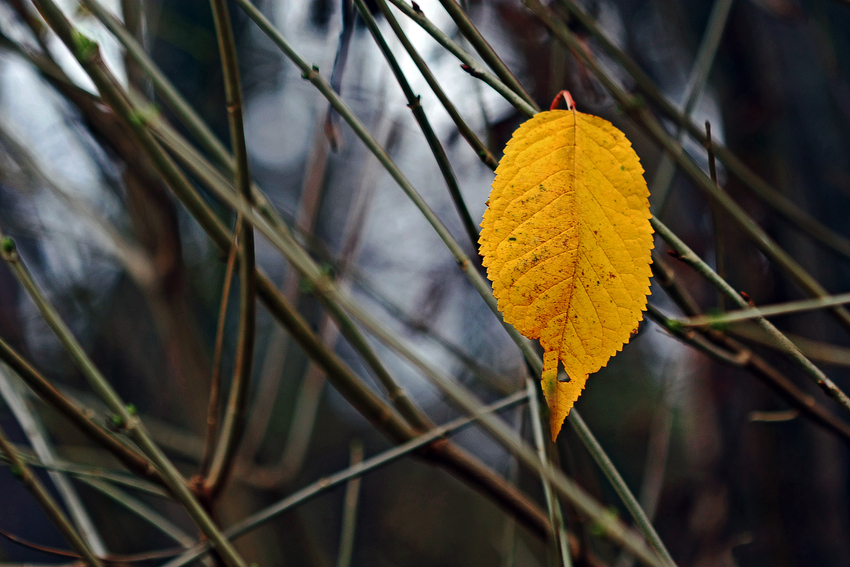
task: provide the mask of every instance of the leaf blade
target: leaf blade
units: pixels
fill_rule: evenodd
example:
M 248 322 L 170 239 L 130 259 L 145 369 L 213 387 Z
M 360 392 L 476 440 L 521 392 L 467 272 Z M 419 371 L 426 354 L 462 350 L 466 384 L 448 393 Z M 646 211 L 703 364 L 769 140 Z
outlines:
M 528 338 L 539 339 L 545 351 L 542 385 L 550 410 L 550 424 L 553 440 L 585 385 L 588 375 L 598 370 L 624 346 L 641 318 L 648 296 L 652 242 L 647 188 L 640 162 L 625 135 L 604 119 L 570 110 L 554 110 L 537 114 L 516 130 L 497 169 L 488 207 L 481 225 L 480 250 L 504 318 Z M 557 382 L 558 365 L 562 363 L 571 381 Z

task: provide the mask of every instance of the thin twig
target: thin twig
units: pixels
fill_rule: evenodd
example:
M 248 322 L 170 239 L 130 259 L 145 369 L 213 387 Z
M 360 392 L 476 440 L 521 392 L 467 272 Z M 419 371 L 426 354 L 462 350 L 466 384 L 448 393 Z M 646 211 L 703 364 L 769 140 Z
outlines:
M 463 197 L 448 157 L 439 139 L 432 128 L 421 104 L 420 97 L 414 93 L 411 87 L 371 13 L 365 6 L 362 0 L 353 0 L 356 6 L 379 48 L 387 61 L 408 102 L 408 106 L 411 110 L 425 137 L 430 149 L 436 160 L 465 230 L 474 249 L 478 246 L 478 229 L 473 221 Z
M 725 280 L 727 279 L 727 272 L 725 262 L 725 246 L 721 213 L 717 204 L 711 201 L 712 219 L 712 223 L 714 231 L 715 265 L 718 275 Z M 707 119 L 705 123 L 706 133 L 706 141 L 705 148 L 707 152 L 710 176 L 713 183 L 719 187 L 717 174 L 716 163 L 713 140 L 712 140 L 710 123 Z M 725 296 L 718 290 L 718 307 L 721 311 L 725 311 Z
M 251 413 L 251 419 L 247 426 L 242 452 L 246 459 L 256 461 L 256 455 L 267 431 L 276 406 L 278 390 L 283 378 L 285 362 L 290 353 L 292 343 L 283 328 L 275 326 L 266 345 Z M 299 202 L 293 226 L 303 238 L 308 239 L 313 236 L 327 185 L 324 181 L 327 173 L 330 145 L 323 124 L 327 124 L 327 104 L 324 100 L 317 98 L 314 105 L 316 112 L 313 124 L 311 142 L 300 192 Z M 321 391 L 318 382 L 324 383 L 325 379 L 320 367 L 311 361 L 303 379 L 293 412 L 292 425 L 282 455 L 303 455 L 309 442 Z M 300 295 L 299 285 L 300 276 L 295 270 L 289 270 L 284 274 L 281 291 L 294 302 Z M 297 473 L 301 460 L 298 456 L 295 468 L 284 468 L 281 456 L 280 467 L 275 471 L 278 478 Z M 322 329 L 319 336 L 329 344 L 337 337 L 328 337 Z M 310 413 L 297 411 L 305 399 Z M 311 423 L 308 427 L 295 427 L 295 422 L 302 418 L 301 423 Z M 305 392 L 314 397 L 301 398 Z M 323 326 L 328 318 L 323 316 Z
M 836 417 L 818 403 L 816 399 L 797 387 L 786 377 L 762 359 L 729 337 L 720 336 L 729 348 L 734 349 L 727 353 L 722 352 L 718 347 L 705 348 L 706 342 L 700 333 L 690 330 L 685 330 L 677 325 L 667 316 L 650 304 L 647 310 L 648 316 L 682 342 L 693 346 L 720 361 L 747 370 L 777 392 L 802 415 L 826 430 L 837 435 L 844 442 L 850 444 L 850 425 Z M 720 337 L 713 337 L 714 341 Z
M 189 548 L 196 543 L 196 540 L 167 518 L 145 503 L 131 496 L 126 492 L 115 487 L 112 483 L 99 479 L 83 476 L 79 476 L 78 480 L 88 485 L 144 520 L 151 526 L 159 531 L 185 548 Z
M 663 487 L 670 446 L 672 423 L 672 413 L 668 400 L 671 380 L 668 376 L 671 363 L 667 361 L 661 372 L 661 399 L 655 404 L 656 408 L 651 423 L 644 464 L 644 469 L 639 494 L 639 501 L 649 520 L 654 520 L 658 504 Z M 635 559 L 626 553 L 622 553 L 614 565 L 614 567 L 632 567 Z
M 218 420 L 221 407 L 220 394 L 222 388 L 221 377 L 221 369 L 226 318 L 227 309 L 239 245 L 238 238 L 242 231 L 242 216 L 238 215 L 228 256 L 220 304 L 216 333 L 210 390 L 207 413 L 206 430 L 203 456 L 201 460 L 199 476 L 204 477 L 208 475 L 216 447 L 216 441 L 218 437 Z
M 102 467 L 82 465 L 59 459 L 55 459 L 49 465 L 43 462 L 30 450 L 17 445 L 15 449 L 19 457 L 32 467 L 39 468 L 49 471 L 57 471 L 70 474 L 77 478 L 91 478 L 104 480 L 113 484 L 125 486 L 148 495 L 166 499 L 170 498 L 170 494 L 158 485 L 121 472 L 108 470 Z
M 421 11 L 417 11 L 412 7 L 402 0 L 388 0 L 403 13 L 418 24 L 440 44 L 462 62 L 462 67 L 470 75 L 481 80 L 492 88 L 518 110 L 530 118 L 541 109 L 535 104 L 528 101 L 484 68 L 468 53 L 430 21 Z M 246 5 L 250 5 L 249 0 L 236 0 L 247 11 Z
M 314 361 L 310 361 L 298 391 L 285 444 L 278 461 L 265 467 L 264 484 L 277 487 L 289 485 L 302 467 L 316 422 L 319 404 L 326 380 L 323 369 Z M 346 280 L 358 249 L 364 221 L 377 187 L 376 182 L 379 171 L 370 160 L 363 163 L 354 194 L 354 201 L 348 211 L 342 234 L 339 257 L 332 260 L 326 249 L 322 260 L 343 288 L 347 286 Z M 314 139 L 317 156 L 311 156 L 308 176 L 305 180 L 298 216 L 292 227 L 303 239 L 317 241 L 312 235 L 318 216 L 324 176 L 326 172 L 328 144 L 323 138 L 321 126 L 317 125 Z M 319 325 L 319 335 L 326 344 L 334 346 L 340 333 L 329 314 L 324 312 Z M 287 283 L 295 294 L 301 275 L 295 270 L 291 270 L 286 277 Z M 382 126 L 382 133 L 390 136 L 391 121 L 382 121 L 380 112 L 372 120 Z
M 500 79 L 505 84 L 524 99 L 531 107 L 535 106 L 535 102 L 516 77 L 505 64 L 479 31 L 461 6 L 454 0 L 440 0 L 440 2 L 452 18 L 460 31 Z
M 850 348 L 823 341 L 816 340 L 792 333 L 784 333 L 809 358 L 824 364 L 846 367 L 850 367 Z M 780 349 L 779 345 L 768 337 L 760 328 L 753 324 L 735 325 L 726 332 L 739 338 L 776 349 Z
M 516 522 L 513 517 L 506 516 L 504 530 L 501 541 L 503 546 L 501 567 L 514 567 L 517 543 L 517 537 Z M 523 426 L 525 422 L 524 415 L 525 406 L 517 406 L 514 412 L 513 419 L 513 426 L 519 437 L 523 437 Z M 519 461 L 511 455 L 509 468 L 506 477 L 507 481 L 515 485 L 519 483 L 520 469 Z
M 554 497 L 550 482 L 545 477 L 541 477 L 548 512 L 553 529 L 558 536 L 554 543 L 559 560 L 559 564 L 565 567 L 570 567 L 572 563 L 571 552 L 562 515 L 560 509 L 560 502 Z M 539 458 L 542 464 L 552 463 L 546 453 L 546 442 L 543 432 L 537 388 L 539 387 L 532 379 L 526 378 L 526 385 L 529 401 L 530 415 L 533 437 Z
M 570 414 L 570 423 L 605 475 L 644 535 L 646 535 L 654 549 L 661 557 L 665 565 L 671 566 L 675 563 L 652 525 L 651 521 L 622 478 L 619 472 L 610 460 L 604 450 L 592 434 L 583 419 L 573 410 Z
M 387 4 L 385 0 L 377 0 L 378 6 L 399 40 L 414 62 L 458 129 L 459 133 L 465 138 L 484 164 L 494 171 L 499 162 L 466 123 L 452 102 L 447 96 L 427 64 L 412 44 Z
M 196 543 L 196 539 L 191 536 L 170 520 L 145 503 L 131 496 L 124 491 L 117 488 L 110 483 L 100 479 L 88 477 L 79 477 L 79 479 L 145 521 L 150 525 L 186 549 L 190 548 Z M 213 558 L 206 557 L 201 560 L 205 567 L 211 567 L 215 565 Z M 167 556 L 171 557 L 178 554 L 169 552 Z
M 802 354 L 800 350 L 772 324 L 763 317 L 759 317 L 755 319 L 759 326 L 765 331 L 783 347 L 783 352 L 803 369 L 806 375 L 812 379 L 824 392 L 835 400 L 846 410 L 850 412 L 850 398 L 836 385 L 816 366 Z M 659 220 L 653 216 L 651 223 L 656 232 L 678 253 L 680 258 L 708 280 L 713 286 L 722 291 L 730 299 L 733 304 L 745 309 L 749 307 L 747 301 L 712 269 L 680 239 Z
M 797 409 L 790 409 L 789 410 L 773 411 L 752 411 L 749 415 L 749 421 L 754 422 L 774 423 L 790 421 L 799 417 L 800 413 Z
M 239 321 L 232 382 L 221 431 L 217 438 L 217 446 L 203 487 L 209 497 L 214 498 L 221 492 L 229 477 L 244 429 L 245 416 L 252 373 L 256 327 L 256 284 L 254 239 L 253 228 L 247 224 L 241 226 L 241 233 L 237 233 L 239 245 Z M 243 120 L 243 104 L 235 41 L 226 0 L 210 0 L 222 64 L 231 143 L 235 162 L 234 185 L 239 194 L 249 203 L 253 203 L 248 156 Z
M 39 310 L 47 323 L 57 336 L 76 363 L 80 366 L 83 373 L 90 381 L 95 392 L 114 409 L 120 407 L 129 418 L 129 412 L 112 388 L 100 374 L 88 357 L 56 310 L 33 279 L 18 253 L 14 240 L 6 236 L 0 230 L 0 255 Z M 117 425 L 123 425 L 123 421 Z
M 47 323 L 51 328 L 92 387 L 114 413 L 112 421 L 115 425 L 124 429 L 160 470 L 168 487 L 186 508 L 201 528 L 216 544 L 217 549 L 226 557 L 231 567 L 244 567 L 245 563 L 238 556 L 191 493 L 183 478 L 174 466 L 153 442 L 139 419 L 120 398 L 109 383 L 92 362 L 59 315 L 32 279 L 18 255 L 13 241 L 0 233 L 0 253 L 38 308 Z M 52 17 L 64 17 L 55 5 L 48 6 L 48 11 L 42 11 L 48 20 Z
M 344 498 L 343 519 L 341 531 L 337 567 L 350 567 L 353 553 L 355 530 L 362 475 L 348 479 Z M 353 439 L 350 444 L 350 468 L 363 462 L 363 443 L 358 439 Z
M 355 287 L 374 301 L 388 313 L 408 329 L 411 334 L 424 336 L 438 345 L 454 358 L 482 384 L 501 394 L 505 394 L 514 388 L 517 380 L 496 372 L 484 366 L 475 358 L 454 342 L 442 336 L 427 322 L 411 314 L 384 294 L 363 274 L 355 270 L 351 270 L 351 274 Z
M 0 359 L 12 368 L 39 397 L 79 428 L 84 434 L 107 450 L 125 466 L 139 476 L 163 484 L 163 480 L 160 474 L 146 458 L 138 454 L 135 450 L 121 442 L 117 437 L 94 420 L 91 411 L 79 407 L 65 395 L 57 389 L 16 351 L 0 337 Z
M 24 397 L 25 387 L 20 381 L 11 377 L 5 368 L 0 367 L 0 394 L 22 429 L 35 453 L 41 462 L 51 466 L 56 460 L 56 453 L 40 418 Z M 105 555 L 107 550 L 98 530 L 75 489 L 65 473 L 58 471 L 48 471 L 48 475 L 85 542 L 95 555 Z
M 406 442 L 337 473 L 318 480 L 264 509 L 241 520 L 225 530 L 227 537 L 236 538 L 260 526 L 286 512 L 346 482 L 350 479 L 362 476 L 367 473 L 392 463 L 432 443 L 473 423 L 483 415 L 499 411 L 526 400 L 528 396 L 524 389 L 494 404 L 481 408 L 480 412 L 470 417 L 462 417 L 435 428 Z M 208 543 L 202 543 L 161 567 L 183 567 L 210 550 Z
M 801 300 L 760 307 L 751 307 L 745 302 L 746 308 L 715 315 L 702 315 L 678 320 L 675 322 L 685 327 L 720 326 L 731 323 L 766 317 L 811 311 L 850 303 L 850 293 L 845 293 L 823 298 Z
M 678 280 L 673 271 L 666 263 L 659 252 L 656 246 L 652 252 L 652 261 L 651 265 L 653 278 L 664 290 L 667 294 L 685 315 L 692 316 L 698 315 L 702 313 L 701 309 L 696 301 L 689 291 Z
M 0 447 L 11 464 L 13 475 L 30 491 L 71 546 L 83 557 L 87 564 L 93 567 L 103 567 L 102 563 L 77 532 L 58 504 L 53 499 L 37 477 L 23 461 L 17 455 L 1 426 L 0 428 Z
M 734 0 L 715 0 L 684 91 L 684 97 L 681 113 L 686 120 L 690 120 L 696 105 L 702 97 L 715 56 L 725 29 L 729 14 Z M 656 169 L 655 175 L 650 185 L 650 193 L 653 198 L 654 212 L 657 216 L 662 216 L 670 194 L 670 189 L 675 173 L 675 166 L 669 154 L 664 153 Z M 678 124 L 675 138 L 679 144 L 683 144 L 686 134 L 684 128 Z
M 117 228 L 96 213 L 94 209 L 81 199 L 74 196 L 57 183 L 57 176 L 55 172 L 42 168 L 30 154 L 26 147 L 12 133 L 5 120 L 0 119 L 0 142 L 14 151 L 14 161 L 27 175 L 36 179 L 39 185 L 43 185 L 66 204 L 76 217 L 84 219 L 87 223 L 87 229 L 91 230 L 99 247 L 117 259 L 143 292 L 149 290 L 155 277 L 155 271 L 152 259 L 142 248 L 119 232 Z
M 117 18 L 110 13 L 96 0 L 80 0 L 81 4 L 88 10 L 110 31 L 126 50 L 127 54 L 149 77 L 159 97 L 174 113 L 189 132 L 221 167 L 233 163 L 233 157 L 192 107 L 183 97 L 134 37 Z
M 701 334 L 683 329 L 652 304 L 648 304 L 647 309 L 647 314 L 649 318 L 655 321 L 674 336 L 683 342 L 701 351 L 722 362 L 738 367 L 743 367 L 748 361 L 748 353 L 730 351 L 719 346 Z
M 82 557 L 77 553 L 67 550 L 54 548 L 29 541 L 14 535 L 4 530 L 0 530 L 0 536 L 17 545 L 56 557 L 73 558 L 77 560 L 72 563 L 50 564 L 16 563 L 2 562 L 3 567 L 79 567 Z M 125 555 L 111 554 L 100 559 L 106 565 L 122 566 L 133 563 L 148 562 L 160 559 L 167 559 L 179 554 L 182 550 L 178 548 L 144 552 L 136 554 Z
M 234 157 L 193 108 L 183 97 L 136 40 L 117 19 L 108 12 L 95 0 L 81 0 L 126 49 L 127 54 L 147 73 L 159 96 L 200 145 L 212 158 L 219 167 L 231 175 L 235 175 L 236 163 Z M 152 103 L 146 102 L 133 103 L 140 109 L 134 114 L 136 119 L 156 125 L 160 128 L 169 128 Z M 273 213 L 274 211 L 267 196 L 257 186 L 252 186 L 252 198 L 260 210 Z M 129 95 L 132 100 L 143 101 L 142 97 L 131 88 Z M 271 213 L 266 219 L 273 224 L 281 222 Z
M 811 396 L 797 387 L 784 375 L 755 353 L 734 339 L 718 331 L 686 329 L 671 322 L 670 318 L 650 303 L 647 307 L 647 315 L 681 341 L 695 347 L 722 362 L 744 369 L 767 385 L 800 411 L 804 416 L 838 436 L 845 442 L 850 442 L 850 425 L 839 419 L 826 409 Z M 655 257 L 652 266 L 654 279 L 685 314 L 693 316 L 700 314 L 700 310 L 686 289 L 681 285 L 661 258 Z

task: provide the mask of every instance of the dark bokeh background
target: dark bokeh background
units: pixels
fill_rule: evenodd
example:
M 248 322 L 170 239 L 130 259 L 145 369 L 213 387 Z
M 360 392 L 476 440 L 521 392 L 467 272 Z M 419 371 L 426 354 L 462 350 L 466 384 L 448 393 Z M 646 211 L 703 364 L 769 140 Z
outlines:
M 0 48 L 0 128 L 9 135 L 0 140 L 0 228 L 16 238 L 21 254 L 105 375 L 150 423 L 153 432 L 188 475 L 195 472 L 202 442 L 211 361 L 224 267 L 197 226 L 165 191 L 142 197 L 138 184 L 81 112 L 12 51 Z M 654 524 L 680 566 L 845 566 L 850 555 L 847 446 L 802 417 L 780 422 L 753 421 L 753 413 L 788 409 L 778 396 L 753 377 L 684 347 L 650 322 L 626 349 L 592 379 L 577 406 L 636 494 L 649 478 L 664 479 Z M 516 351 L 424 221 L 348 129 L 342 125 L 339 150 L 331 152 L 325 131 L 327 104 L 247 18 L 233 7 L 246 102 L 246 123 L 254 177 L 288 219 L 297 219 L 317 257 L 336 266 L 338 280 L 424 355 L 490 400 L 521 387 L 527 372 Z M 850 4 L 842 0 L 739 0 L 734 3 L 695 122 L 711 121 L 713 131 L 737 156 L 790 199 L 838 233 L 850 237 Z M 250 427 L 242 464 L 219 509 L 226 525 L 347 464 L 351 439 L 361 439 L 369 456 L 390 446 L 329 387 L 261 309 Z M 410 458 L 368 475 L 362 481 L 353 565 L 544 565 L 552 561 L 546 548 L 493 505 L 441 470 Z M 579 109 L 606 117 L 629 134 L 651 181 L 661 156 L 590 74 L 518 1 L 465 2 L 474 21 L 543 108 L 562 87 L 571 90 Z M 461 242 L 464 235 L 435 164 L 396 84 L 367 31 L 357 23 L 341 82 L 341 94 L 386 148 Z M 707 1 L 586 1 L 580 3 L 675 103 L 680 101 L 713 4 Z M 211 14 L 205 2 L 141 2 L 143 42 L 163 71 L 223 139 L 228 138 L 222 80 Z M 336 563 L 343 493 L 339 488 L 239 540 L 244 555 L 262 565 L 331 565 Z M 102 411 L 87 395 L 83 381 L 6 267 L 0 265 L 0 335 L 72 394 Z M 407 22 L 405 27 L 460 110 L 497 156 L 522 116 L 460 69 L 454 59 Z M 821 248 L 721 169 L 721 185 L 787 250 L 834 294 L 850 288 L 849 259 Z M 303 55 L 330 77 L 341 27 L 341 2 L 331 0 L 262 3 L 262 8 Z M 728 280 L 760 305 L 801 298 L 801 292 L 728 222 L 723 222 Z M 474 216 L 482 214 L 492 174 L 465 144 L 397 43 L 393 44 L 447 151 Z M 110 551 L 126 553 L 170 546 L 170 542 L 97 492 L 77 486 Z M 713 223 L 709 203 L 681 176 L 676 175 L 662 219 L 701 255 L 713 262 Z M 64 547 L 63 541 L 4 467 L 0 472 L 0 529 L 46 546 Z M 258 260 L 354 369 L 368 374 L 271 247 L 258 241 Z M 566 428 L 557 444 L 564 469 L 596 497 L 628 517 L 572 431 Z M 458 442 L 543 502 L 538 479 L 522 470 L 480 430 L 458 434 Z M 97 232 L 104 221 L 147 254 L 160 285 L 155 292 L 142 288 Z M 397 357 L 375 345 L 391 370 L 437 423 L 457 414 L 432 386 Z M 61 457 L 87 463 L 113 464 L 51 412 L 33 401 Z M 812 314 L 776 319 L 782 330 L 839 346 L 848 344 L 848 336 L 828 315 Z M 628 564 L 567 507 L 569 528 L 603 565 Z M 705 310 L 717 306 L 716 293 L 684 266 L 664 257 Z M 63 560 L 0 540 L 0 560 L 59 563 Z M 569 25 L 629 90 L 636 86 L 575 21 Z M 783 358 L 754 346 L 832 411 L 839 411 Z M 490 386 L 476 379 L 458 352 L 510 381 Z M 437 3 L 419 2 L 426 14 L 458 40 L 461 36 Z M 234 296 L 229 314 L 223 375 L 228 376 L 238 310 Z M 8 3 L 0 21 L 4 34 L 29 42 Z M 840 386 L 849 388 L 847 356 L 824 369 Z M 177 507 L 146 499 L 191 534 L 192 526 Z M 15 417 L 3 407 L 0 422 L 17 442 L 26 443 Z M 503 414 L 530 439 L 527 414 L 513 409 Z M 120 52 L 104 35 L 102 45 L 116 68 L 125 69 Z M 132 64 L 123 72 L 147 93 L 151 88 Z M 662 290 L 654 288 L 650 302 L 675 314 Z M 689 149 L 703 163 L 704 151 L 695 145 Z M 81 24 L 97 27 L 84 13 Z

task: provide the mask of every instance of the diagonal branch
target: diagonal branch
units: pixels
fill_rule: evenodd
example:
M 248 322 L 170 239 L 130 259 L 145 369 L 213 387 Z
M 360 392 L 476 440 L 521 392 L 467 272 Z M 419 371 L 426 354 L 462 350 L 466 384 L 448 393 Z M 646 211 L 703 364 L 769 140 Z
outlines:
M 13 378 L 5 368 L 0 368 L 0 394 L 26 436 L 33 451 L 41 462 L 49 466 L 55 463 L 57 459 L 56 451 L 48 436 L 42 421 L 25 396 L 29 392 L 21 381 Z M 106 554 L 107 550 L 99 531 L 86 509 L 77 491 L 64 472 L 51 470 L 47 474 L 80 534 L 94 554 L 101 556 Z
M 755 320 L 761 328 L 782 347 L 784 353 L 793 361 L 828 395 L 834 399 L 849 412 L 850 410 L 850 398 L 799 350 L 797 346 L 792 342 L 773 325 L 763 317 L 759 317 Z M 733 304 L 745 309 L 750 306 L 733 287 L 721 278 L 696 254 L 658 219 L 653 217 L 651 223 L 656 232 L 678 253 L 681 260 L 693 268 L 730 299 Z
M 482 408 L 480 412 L 470 417 L 462 417 L 409 440 L 380 454 L 353 465 L 339 472 L 319 480 L 301 489 L 278 502 L 236 523 L 225 530 L 227 537 L 235 538 L 261 526 L 282 514 L 354 478 L 360 477 L 369 472 L 390 464 L 412 453 L 437 442 L 441 442 L 443 438 L 473 423 L 486 413 L 495 412 L 525 401 L 527 397 L 526 391 L 520 391 L 492 405 Z M 161 567 L 181 567 L 190 563 L 208 551 L 211 547 L 206 543 L 202 543 Z
M 681 114 L 689 121 L 694 109 L 702 96 L 722 35 L 725 30 L 731 8 L 734 0 L 715 0 L 693 66 L 686 85 Z M 655 175 L 650 187 L 650 193 L 655 199 L 657 214 L 661 215 L 668 201 L 671 184 L 675 173 L 675 167 L 669 155 L 665 153 L 656 169 Z M 683 144 L 686 133 L 683 127 L 679 124 L 676 134 L 676 139 L 679 144 Z
M 63 415 L 86 435 L 107 450 L 131 471 L 140 476 L 161 484 L 163 480 L 160 474 L 149 461 L 127 445 L 123 443 L 114 435 L 92 419 L 91 412 L 79 407 L 66 396 L 58 390 L 14 349 L 0 338 L 0 359 L 16 372 L 33 391 L 50 406 Z
M 439 0 L 442 5 L 452 18 L 462 34 L 472 45 L 482 58 L 494 71 L 501 81 L 518 94 L 532 107 L 536 106 L 535 102 L 515 76 L 505 64 L 479 31 L 461 6 L 454 0 Z
M 716 315 L 700 315 L 676 321 L 684 327 L 716 326 L 758 318 L 804 312 L 850 303 L 850 292 L 822 298 L 793 301 L 761 307 L 749 307 Z
M 468 53 L 430 21 L 421 11 L 409 5 L 403 0 L 388 0 L 403 13 L 417 23 L 441 45 L 461 61 L 463 69 L 472 76 L 481 80 L 492 88 L 503 97 L 518 110 L 527 116 L 533 116 L 539 109 L 536 104 L 527 100 L 487 70 Z M 252 5 L 248 0 L 236 0 L 251 16 Z
M 390 9 L 385 0 L 377 0 L 378 5 L 387 21 L 403 46 L 457 127 L 459 132 L 467 141 L 479 157 L 490 169 L 495 170 L 498 164 L 497 160 L 465 122 L 454 105 L 444 92 L 436 78 L 424 60 L 415 49 Z
M 478 230 L 474 223 L 461 193 L 457 180 L 446 152 L 432 128 L 421 104 L 419 95 L 415 95 L 391 49 L 385 40 L 374 18 L 366 7 L 362 0 L 354 0 L 355 4 L 379 48 L 387 61 L 408 102 L 408 106 L 411 110 L 425 137 L 442 173 L 450 194 L 473 248 L 478 244 Z
M 103 564 L 77 532 L 58 504 L 53 499 L 38 478 L 17 454 L 2 428 L 0 428 L 0 448 L 12 466 L 12 472 L 33 495 L 69 543 L 91 567 L 102 567 Z

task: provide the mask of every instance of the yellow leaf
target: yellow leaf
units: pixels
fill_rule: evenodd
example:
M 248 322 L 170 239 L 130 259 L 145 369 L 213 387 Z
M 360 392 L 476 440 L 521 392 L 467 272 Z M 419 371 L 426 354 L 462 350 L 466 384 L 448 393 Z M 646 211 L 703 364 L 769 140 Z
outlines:
M 481 254 L 505 320 L 528 338 L 539 339 L 545 352 L 542 385 L 550 410 L 550 425 L 553 441 L 585 385 L 588 375 L 600 369 L 629 339 L 641 320 L 649 292 L 652 237 L 647 187 L 640 161 L 624 134 L 606 120 L 573 109 L 541 112 L 517 128 L 497 169 L 479 240 Z M 557 381 L 560 360 L 570 380 L 566 383 Z

